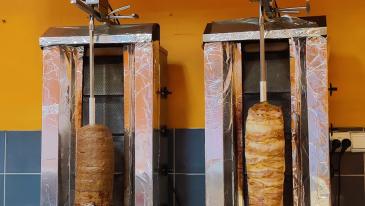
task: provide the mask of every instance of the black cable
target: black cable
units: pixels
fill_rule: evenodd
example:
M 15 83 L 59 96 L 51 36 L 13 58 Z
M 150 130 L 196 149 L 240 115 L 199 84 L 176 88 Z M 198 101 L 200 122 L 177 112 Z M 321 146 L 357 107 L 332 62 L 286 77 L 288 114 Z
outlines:
M 337 206 L 340 206 L 340 202 L 341 186 L 341 167 L 342 155 L 344 154 L 340 154 L 339 157 L 338 176 L 338 183 L 337 198 Z
M 337 156 L 336 153 L 337 155 L 336 151 L 340 148 L 341 148 L 341 141 L 336 139 L 334 139 L 333 141 L 332 139 L 330 146 L 331 150 L 330 155 L 330 173 L 331 181 L 333 181 L 335 177 L 335 174 L 338 170 L 337 166 L 334 165 Z M 336 197 L 331 199 L 332 203 L 333 206 L 335 206 L 338 198 Z M 338 194 L 338 187 L 336 187 L 337 189 L 336 193 L 333 194 Z
M 336 150 L 340 148 L 341 146 L 341 141 L 336 139 L 335 139 L 331 141 L 331 146 L 330 144 L 331 149 L 330 158 L 331 178 L 334 177 L 335 172 L 334 159 L 336 152 Z
M 340 206 L 340 202 L 341 188 L 341 166 L 342 158 L 347 149 L 351 147 L 351 140 L 347 139 L 343 139 L 341 142 L 341 151 L 339 156 L 339 160 L 338 175 L 338 188 L 337 201 L 338 205 L 336 206 Z

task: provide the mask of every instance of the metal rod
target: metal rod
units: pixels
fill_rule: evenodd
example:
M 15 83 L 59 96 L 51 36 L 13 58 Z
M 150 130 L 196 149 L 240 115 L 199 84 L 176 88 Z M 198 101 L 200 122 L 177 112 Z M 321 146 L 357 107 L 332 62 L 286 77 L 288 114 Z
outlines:
M 133 15 L 126 15 L 112 16 L 107 17 L 110 19 L 135 19 L 140 17 L 136 14 L 131 14 Z
M 124 6 L 115 10 L 114 10 L 107 15 L 111 16 L 110 15 L 118 13 L 120 11 L 122 11 L 130 8 L 132 6 L 128 5 L 126 6 Z
M 299 14 L 300 12 L 301 11 L 288 10 L 290 11 L 281 10 L 283 11 L 279 11 L 279 13 L 290 14 Z
M 89 53 L 90 79 L 90 88 L 89 107 L 89 124 L 91 125 L 95 125 L 95 106 L 94 87 L 94 16 L 92 15 L 90 15 L 89 30 L 89 35 L 90 39 L 89 46 L 90 55 Z
M 264 102 L 267 101 L 267 76 L 265 54 L 265 40 L 264 15 L 262 0 L 260 0 L 259 3 L 259 12 L 260 16 L 259 16 L 260 36 L 260 102 Z
M 307 7 L 305 6 L 301 7 L 291 7 L 283 8 L 279 8 L 278 11 L 282 11 L 295 10 L 307 10 Z

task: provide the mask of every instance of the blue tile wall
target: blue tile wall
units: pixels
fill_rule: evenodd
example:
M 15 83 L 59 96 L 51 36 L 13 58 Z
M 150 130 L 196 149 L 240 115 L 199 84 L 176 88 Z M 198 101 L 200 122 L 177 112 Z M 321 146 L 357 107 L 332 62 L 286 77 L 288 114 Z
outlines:
M 5 132 L 1 131 L 0 136 L 0 206 L 36 206 L 40 205 L 40 178 L 41 156 L 41 132 L 11 132 L 13 131 Z
M 0 173 L 4 173 L 4 165 L 5 155 L 4 157 L 5 153 L 5 132 L 1 132 L 0 130 Z
M 158 187 L 160 194 L 159 198 L 160 202 L 160 206 L 164 205 L 168 205 L 169 201 L 169 193 L 170 191 L 168 186 L 169 184 L 169 177 L 168 175 L 166 176 L 160 176 L 159 179 L 159 189 Z
M 4 175 L 0 175 L 0 206 L 4 206 L 4 203 L 3 205 L 4 201 Z
M 201 206 L 205 205 L 205 176 L 203 175 L 190 175 L 178 174 L 175 178 L 175 184 L 176 196 L 178 197 L 179 203 L 174 205 L 185 206 Z
M 173 173 L 175 168 L 174 167 L 174 154 L 175 136 L 175 131 L 174 129 L 170 129 L 167 135 L 167 150 L 168 159 L 167 157 L 168 171 L 171 173 Z
M 205 206 L 205 163 L 204 159 L 205 155 L 205 150 L 204 129 L 174 129 L 170 135 L 168 142 L 168 149 L 170 174 L 168 179 L 169 189 L 169 205 L 174 206 Z
M 204 173 L 205 169 L 204 156 L 205 158 L 204 135 L 204 130 L 200 129 L 176 129 L 175 132 L 175 173 Z
M 5 190 L 6 188 L 5 197 L 5 206 L 40 206 L 40 175 L 6 175 L 5 182 L 6 180 Z
M 41 132 L 6 132 L 6 173 L 40 173 L 41 163 Z
M 160 174 L 160 194 L 161 206 L 205 206 L 205 172 L 204 158 L 205 154 L 204 129 L 170 129 L 160 138 L 161 148 L 161 154 L 160 164 L 165 170 L 165 174 Z M 0 132 L 0 206 L 28 206 L 39 205 L 40 197 L 41 132 Z M 364 153 L 346 153 L 342 160 L 342 178 L 341 205 L 348 206 L 365 205 L 365 200 Z M 116 156 L 123 158 L 123 138 L 115 137 L 116 147 Z M 115 181 L 122 183 L 124 177 L 122 173 L 123 167 L 116 167 Z M 332 182 L 333 194 L 333 199 L 337 195 L 335 192 L 338 182 L 335 177 Z M 117 193 L 114 198 L 118 198 L 118 202 L 124 201 L 120 195 L 123 188 L 117 188 Z M 339 164 L 335 160 L 334 164 Z
M 172 161 L 173 157 L 171 148 L 170 149 L 170 141 L 173 137 L 172 135 L 173 130 L 169 129 L 167 130 L 161 134 L 160 141 L 160 166 L 165 168 L 172 169 Z M 171 147 L 173 145 L 171 143 Z M 172 143 L 172 140 L 171 142 Z

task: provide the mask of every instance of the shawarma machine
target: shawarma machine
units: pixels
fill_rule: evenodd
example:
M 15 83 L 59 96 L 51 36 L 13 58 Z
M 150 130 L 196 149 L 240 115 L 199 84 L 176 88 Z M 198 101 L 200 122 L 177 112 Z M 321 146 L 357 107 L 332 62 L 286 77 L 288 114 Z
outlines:
M 303 9 L 309 9 L 308 5 L 304 7 L 280 9 L 276 7 L 276 1 L 261 0 L 260 11 L 265 11 L 265 47 L 267 71 L 267 92 L 269 101 L 273 104 L 281 107 L 284 114 L 285 158 L 284 189 L 282 203 L 286 206 L 330 206 L 330 182 L 328 96 L 328 64 L 326 19 L 324 16 L 299 18 L 280 15 L 284 13 L 297 13 Z M 260 29 L 259 18 L 250 18 L 222 21 L 216 21 L 208 24 L 203 37 L 204 45 L 205 85 L 205 175 L 206 205 L 212 206 L 233 205 L 250 205 L 249 189 L 246 164 L 245 143 L 245 125 L 249 108 L 260 101 Z M 266 184 L 263 179 L 262 185 L 264 189 Z
M 160 126 L 166 124 L 165 110 L 166 106 L 166 97 L 169 93 L 166 80 L 167 51 L 160 46 L 160 29 L 158 24 L 149 24 L 119 25 L 116 19 L 127 18 L 133 18 L 138 15 L 123 16 L 117 13 L 128 8 L 128 6 L 112 11 L 107 1 L 72 0 L 73 4 L 77 5 L 91 16 L 104 24 L 94 28 L 94 45 L 95 79 L 94 90 L 96 102 L 96 122 L 106 125 L 110 128 L 113 137 L 115 156 L 114 168 L 113 205 L 136 205 L 152 206 L 160 202 L 159 194 L 160 182 L 168 182 L 159 180 L 167 177 L 159 176 L 159 163 Z M 43 89 L 42 112 L 42 151 L 41 184 L 41 206 L 73 205 L 75 196 L 75 171 L 76 131 L 82 126 L 87 124 L 89 119 L 88 109 L 90 92 L 89 73 L 89 48 L 90 39 L 88 27 L 52 27 L 40 39 L 40 45 L 43 51 Z

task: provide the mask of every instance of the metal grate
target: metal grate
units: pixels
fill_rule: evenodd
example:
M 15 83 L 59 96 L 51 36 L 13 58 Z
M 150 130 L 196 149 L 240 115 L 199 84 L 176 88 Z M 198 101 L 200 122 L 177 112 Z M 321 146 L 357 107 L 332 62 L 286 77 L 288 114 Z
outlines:
M 290 92 L 290 74 L 289 70 L 290 66 L 289 57 L 289 50 L 280 50 L 278 51 L 270 51 L 266 52 L 267 72 L 267 78 L 268 92 L 281 93 L 286 92 Z M 259 53 L 250 51 L 244 51 L 244 75 L 243 73 L 244 81 L 244 87 L 245 93 L 259 93 L 260 71 L 260 66 Z M 269 49 L 271 45 L 277 45 L 278 42 L 267 42 L 267 46 Z M 258 48 L 258 44 L 249 44 L 254 50 L 256 45 Z M 288 48 L 288 44 L 287 46 L 283 48 Z
M 115 173 L 118 174 L 122 174 L 124 169 L 124 136 L 113 136 L 114 145 L 115 161 Z
M 115 169 L 113 195 L 113 205 L 116 206 L 121 206 L 123 205 L 124 197 L 124 176 L 123 172 L 124 166 L 124 136 L 113 136 L 114 145 L 115 161 Z
M 123 72 L 122 57 L 95 57 L 95 95 L 123 95 Z M 83 91 L 84 95 L 90 95 L 90 90 L 89 67 L 87 62 L 84 68 L 84 87 Z
M 123 96 L 97 96 L 96 99 L 96 123 L 105 125 L 109 127 L 114 135 L 123 135 L 124 125 L 124 111 Z M 83 125 L 87 125 L 89 120 L 89 101 L 88 97 L 83 97 Z

